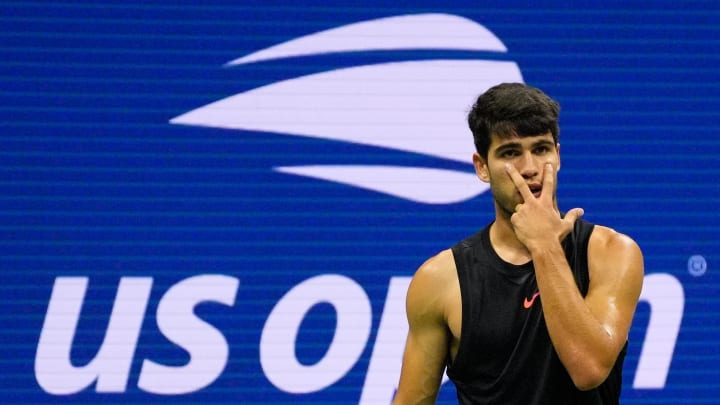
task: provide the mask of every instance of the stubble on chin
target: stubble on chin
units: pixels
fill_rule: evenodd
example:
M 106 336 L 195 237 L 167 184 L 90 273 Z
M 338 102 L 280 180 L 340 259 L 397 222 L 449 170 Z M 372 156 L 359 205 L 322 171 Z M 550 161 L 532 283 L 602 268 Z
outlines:
M 498 213 L 509 219 L 515 212 L 515 207 L 519 204 L 516 201 L 508 199 L 503 199 L 495 197 L 494 200 Z

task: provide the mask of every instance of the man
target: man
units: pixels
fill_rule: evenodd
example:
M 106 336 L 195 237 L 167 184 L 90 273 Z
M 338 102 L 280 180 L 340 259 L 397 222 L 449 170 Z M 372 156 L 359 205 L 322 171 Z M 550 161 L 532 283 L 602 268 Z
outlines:
M 557 172 L 560 168 L 560 153 L 558 119 L 559 105 L 540 90 L 520 83 L 498 85 L 479 96 L 468 117 L 476 148 L 473 158 L 476 173 L 481 181 L 489 183 L 494 198 L 495 220 L 478 233 L 429 259 L 416 272 L 408 290 L 406 305 L 409 329 L 395 404 L 435 403 L 444 369 L 456 386 L 459 403 L 464 404 L 618 404 L 622 369 L 628 333 L 642 286 L 643 262 L 641 251 L 633 240 L 607 227 L 597 226 L 580 219 L 584 210 L 575 207 L 562 216 L 556 201 Z

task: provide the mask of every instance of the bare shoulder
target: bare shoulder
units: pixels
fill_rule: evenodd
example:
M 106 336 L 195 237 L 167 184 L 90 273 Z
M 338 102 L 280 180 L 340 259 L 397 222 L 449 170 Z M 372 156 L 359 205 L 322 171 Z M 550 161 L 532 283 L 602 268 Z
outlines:
M 419 316 L 427 316 L 431 313 L 445 318 L 448 303 L 450 299 L 456 295 L 459 289 L 456 268 L 451 249 L 446 249 L 424 262 L 418 269 L 412 279 L 408 292 L 407 299 L 408 315 L 415 314 Z
M 612 257 L 617 256 L 630 258 L 634 256 L 642 256 L 641 250 L 637 243 L 632 238 L 613 229 L 605 226 L 596 225 L 591 235 L 589 245 L 590 255 L 599 254 L 606 257 L 608 256 Z
M 591 235 L 588 250 L 588 257 L 591 282 L 603 281 L 616 287 L 620 284 L 638 293 L 641 287 L 644 273 L 644 268 L 642 252 L 639 246 L 631 237 L 604 226 L 596 225 Z
M 419 289 L 427 293 L 435 295 L 443 292 L 457 283 L 457 274 L 453 254 L 450 249 L 446 249 L 424 262 L 418 269 L 413 277 L 411 288 Z
M 430 258 L 421 265 L 415 274 L 414 279 L 420 279 L 430 281 L 437 283 L 442 283 L 450 281 L 454 278 L 457 278 L 454 259 L 451 249 L 447 249 L 440 252 L 436 255 Z

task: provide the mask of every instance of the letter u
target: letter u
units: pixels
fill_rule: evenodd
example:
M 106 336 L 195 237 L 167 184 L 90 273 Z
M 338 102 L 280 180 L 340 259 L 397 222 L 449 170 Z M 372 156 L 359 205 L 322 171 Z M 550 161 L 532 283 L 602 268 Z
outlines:
M 94 358 L 86 365 L 77 367 L 72 365 L 70 355 L 88 283 L 88 277 L 57 277 L 54 284 L 47 312 L 41 332 L 35 359 L 35 376 L 38 383 L 45 392 L 57 395 L 72 394 L 83 390 L 97 380 L 96 392 L 125 392 L 131 365 L 153 282 L 153 278 L 122 277 L 120 281 L 106 333 L 102 344 Z

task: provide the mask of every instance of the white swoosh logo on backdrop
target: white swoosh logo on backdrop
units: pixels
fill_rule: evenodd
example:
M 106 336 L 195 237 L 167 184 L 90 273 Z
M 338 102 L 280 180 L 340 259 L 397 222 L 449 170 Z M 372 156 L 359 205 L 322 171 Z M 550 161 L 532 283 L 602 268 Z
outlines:
M 320 165 L 275 167 L 275 171 L 335 182 L 383 193 L 416 202 L 431 204 L 448 204 L 466 200 L 486 191 L 489 187 L 477 179 L 470 163 L 474 147 L 464 116 L 477 95 L 496 83 L 523 81 L 517 63 L 511 61 L 438 59 L 434 60 L 385 63 L 338 69 L 281 81 L 221 99 L 171 119 L 171 123 L 276 133 L 333 140 L 387 148 L 466 163 L 468 171 L 423 167 L 379 165 Z M 352 24 L 299 38 L 259 51 L 228 63 L 234 65 L 295 56 L 350 51 L 418 49 L 460 50 L 506 52 L 505 46 L 490 31 L 468 19 L 445 14 L 424 14 L 387 18 Z
M 251 54 L 231 61 L 228 65 L 242 64 L 274 59 L 327 53 L 374 50 L 426 49 L 462 50 L 467 51 L 488 51 L 507 52 L 506 47 L 494 34 L 481 25 L 463 17 L 445 14 L 420 14 L 389 17 L 351 24 L 298 38 Z

